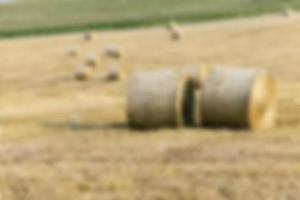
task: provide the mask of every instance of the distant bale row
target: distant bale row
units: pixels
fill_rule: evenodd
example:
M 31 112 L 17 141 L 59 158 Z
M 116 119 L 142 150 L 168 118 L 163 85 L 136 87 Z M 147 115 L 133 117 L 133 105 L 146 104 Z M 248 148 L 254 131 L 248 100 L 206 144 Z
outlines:
M 104 54 L 103 54 L 106 66 L 107 66 L 107 72 L 106 79 L 110 81 L 114 81 L 119 80 L 125 77 L 125 75 L 121 67 L 120 68 L 120 63 L 118 63 L 120 59 L 124 58 L 124 53 L 117 45 L 109 44 L 104 50 Z M 89 68 L 94 68 L 99 65 L 99 59 L 97 55 L 93 53 L 88 53 L 83 59 L 83 63 L 77 65 L 75 69 L 75 78 L 80 81 L 90 79 L 95 71 Z M 177 40 L 182 37 L 182 32 L 177 23 L 171 21 L 167 25 L 167 29 L 170 34 L 172 39 Z M 67 50 L 67 55 L 71 57 L 79 57 L 81 53 L 79 48 L 76 46 L 70 46 Z M 83 33 L 82 37 L 83 41 L 89 42 L 94 39 L 93 34 L 87 31 L 87 32 Z M 189 68 L 184 70 L 194 70 Z M 181 72 L 185 73 L 184 71 Z
M 177 127 L 184 126 L 195 126 L 224 127 L 247 128 L 252 129 L 272 127 L 274 125 L 276 109 L 276 90 L 274 81 L 268 73 L 262 70 L 231 68 L 214 68 L 210 73 L 205 67 L 195 68 L 180 69 L 178 73 L 170 70 L 165 70 L 150 72 L 140 72 L 133 75 L 130 81 L 128 91 L 128 117 L 130 125 L 137 128 L 155 128 L 169 126 Z
M 109 81 L 115 81 L 123 79 L 125 75 L 120 63 L 120 59 L 124 56 L 123 52 L 117 46 L 113 45 L 108 45 L 104 50 L 104 54 L 103 54 L 105 62 L 106 68 L 106 76 L 105 78 Z M 77 65 L 75 69 L 75 78 L 80 81 L 86 80 L 90 79 L 95 72 L 96 67 L 99 66 L 101 60 L 100 59 L 100 55 L 99 57 L 96 53 L 90 52 L 83 58 L 83 63 Z M 67 55 L 74 58 L 80 56 L 80 51 L 78 47 L 76 46 L 70 46 L 70 47 L 66 49 L 66 51 Z M 83 36 L 83 38 L 87 41 L 91 40 L 92 38 L 91 34 L 87 32 Z

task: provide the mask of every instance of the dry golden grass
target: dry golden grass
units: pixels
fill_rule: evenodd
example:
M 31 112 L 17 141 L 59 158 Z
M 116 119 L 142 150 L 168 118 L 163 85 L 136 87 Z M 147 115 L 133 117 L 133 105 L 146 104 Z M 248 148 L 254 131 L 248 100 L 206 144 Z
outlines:
M 299 19 L 286 20 L 280 17 L 266 16 L 267 17 L 186 26 L 182 28 L 186 37 L 180 42 L 172 42 L 163 28 L 117 32 L 107 32 L 97 33 L 92 44 L 82 41 L 80 34 L 10 40 L 1 40 L 0 45 L 1 70 L 0 127 L 0 199 L 10 200 L 71 199 L 207 199 L 244 199 L 248 200 L 271 199 L 298 199 L 300 191 L 300 145 L 300 64 Z M 269 69 L 278 81 L 279 103 L 278 127 L 272 130 L 251 132 L 234 130 L 184 129 L 175 130 L 167 129 L 144 132 L 130 130 L 127 126 L 125 108 L 126 80 L 118 82 L 105 82 L 105 67 L 101 68 L 92 80 L 85 82 L 77 82 L 73 77 L 74 66 L 80 58 L 70 58 L 65 53 L 65 48 L 73 44 L 80 45 L 81 52 L 90 51 L 101 52 L 103 47 L 112 42 L 121 46 L 127 54 L 122 64 L 129 74 L 135 70 L 165 66 L 178 67 L 189 64 L 230 65 L 263 67 Z

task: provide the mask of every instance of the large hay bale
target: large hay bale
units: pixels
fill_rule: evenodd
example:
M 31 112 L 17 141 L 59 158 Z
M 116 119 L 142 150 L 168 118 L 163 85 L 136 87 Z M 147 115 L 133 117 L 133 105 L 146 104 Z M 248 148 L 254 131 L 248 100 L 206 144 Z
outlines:
M 202 92 L 201 104 L 201 108 L 203 124 L 209 126 L 224 126 L 240 128 L 249 128 L 253 129 L 260 128 L 266 128 L 274 126 L 276 105 L 276 88 L 275 83 L 271 76 L 266 72 L 262 70 L 231 68 L 215 68 L 210 74 L 204 85 Z
M 120 48 L 115 45 L 108 45 L 105 49 L 104 54 L 106 57 L 115 59 L 119 59 L 123 57 L 123 54 Z
M 81 80 L 86 80 L 90 78 L 92 74 L 91 68 L 86 66 L 87 65 L 78 65 L 75 70 L 75 78 L 78 80 L 83 81 Z
M 179 73 L 183 75 L 183 76 L 187 76 L 191 78 L 198 87 L 201 88 L 203 86 L 204 82 L 205 81 L 207 77 L 209 72 L 209 68 L 205 65 L 201 65 L 203 66 L 184 66 L 179 69 Z
M 192 80 L 186 77 L 180 76 L 171 70 L 157 70 L 159 71 L 145 72 L 137 72 L 130 78 L 129 85 L 127 103 L 127 111 L 129 123 L 132 127 L 139 128 L 177 127 L 185 125 L 194 125 L 194 92 L 195 88 Z

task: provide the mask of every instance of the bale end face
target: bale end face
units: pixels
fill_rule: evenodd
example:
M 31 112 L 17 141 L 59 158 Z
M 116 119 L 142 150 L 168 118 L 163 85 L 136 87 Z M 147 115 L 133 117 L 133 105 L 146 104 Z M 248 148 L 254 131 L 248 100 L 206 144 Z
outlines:
M 261 129 L 270 128 L 274 126 L 276 121 L 276 108 L 277 106 L 276 84 L 272 76 L 263 71 L 256 79 L 253 83 L 249 99 L 249 105 L 248 112 L 249 124 L 248 126 L 253 129 Z
M 276 102 L 274 81 L 272 79 L 267 73 L 259 70 L 232 68 L 215 68 L 211 73 L 204 85 L 202 96 L 201 108 L 204 125 L 218 127 L 216 126 L 238 128 L 245 128 L 254 129 L 270 127 L 274 124 L 275 116 L 275 108 Z

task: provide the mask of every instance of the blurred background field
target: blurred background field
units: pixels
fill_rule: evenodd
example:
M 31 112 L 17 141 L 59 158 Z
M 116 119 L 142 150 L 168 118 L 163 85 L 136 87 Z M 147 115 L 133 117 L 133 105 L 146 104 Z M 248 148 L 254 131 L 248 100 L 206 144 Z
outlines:
M 103 29 L 124 28 L 159 24 L 171 19 L 185 22 L 209 20 L 262 14 L 281 11 L 284 7 L 300 8 L 300 2 L 297 0 L 200 0 L 153 0 L 149 1 L 143 0 L 46 0 L 16 0 L 14 2 L 0 5 L 0 36 L 14 36 L 28 34 L 32 34 L 51 33 L 92 29 Z

